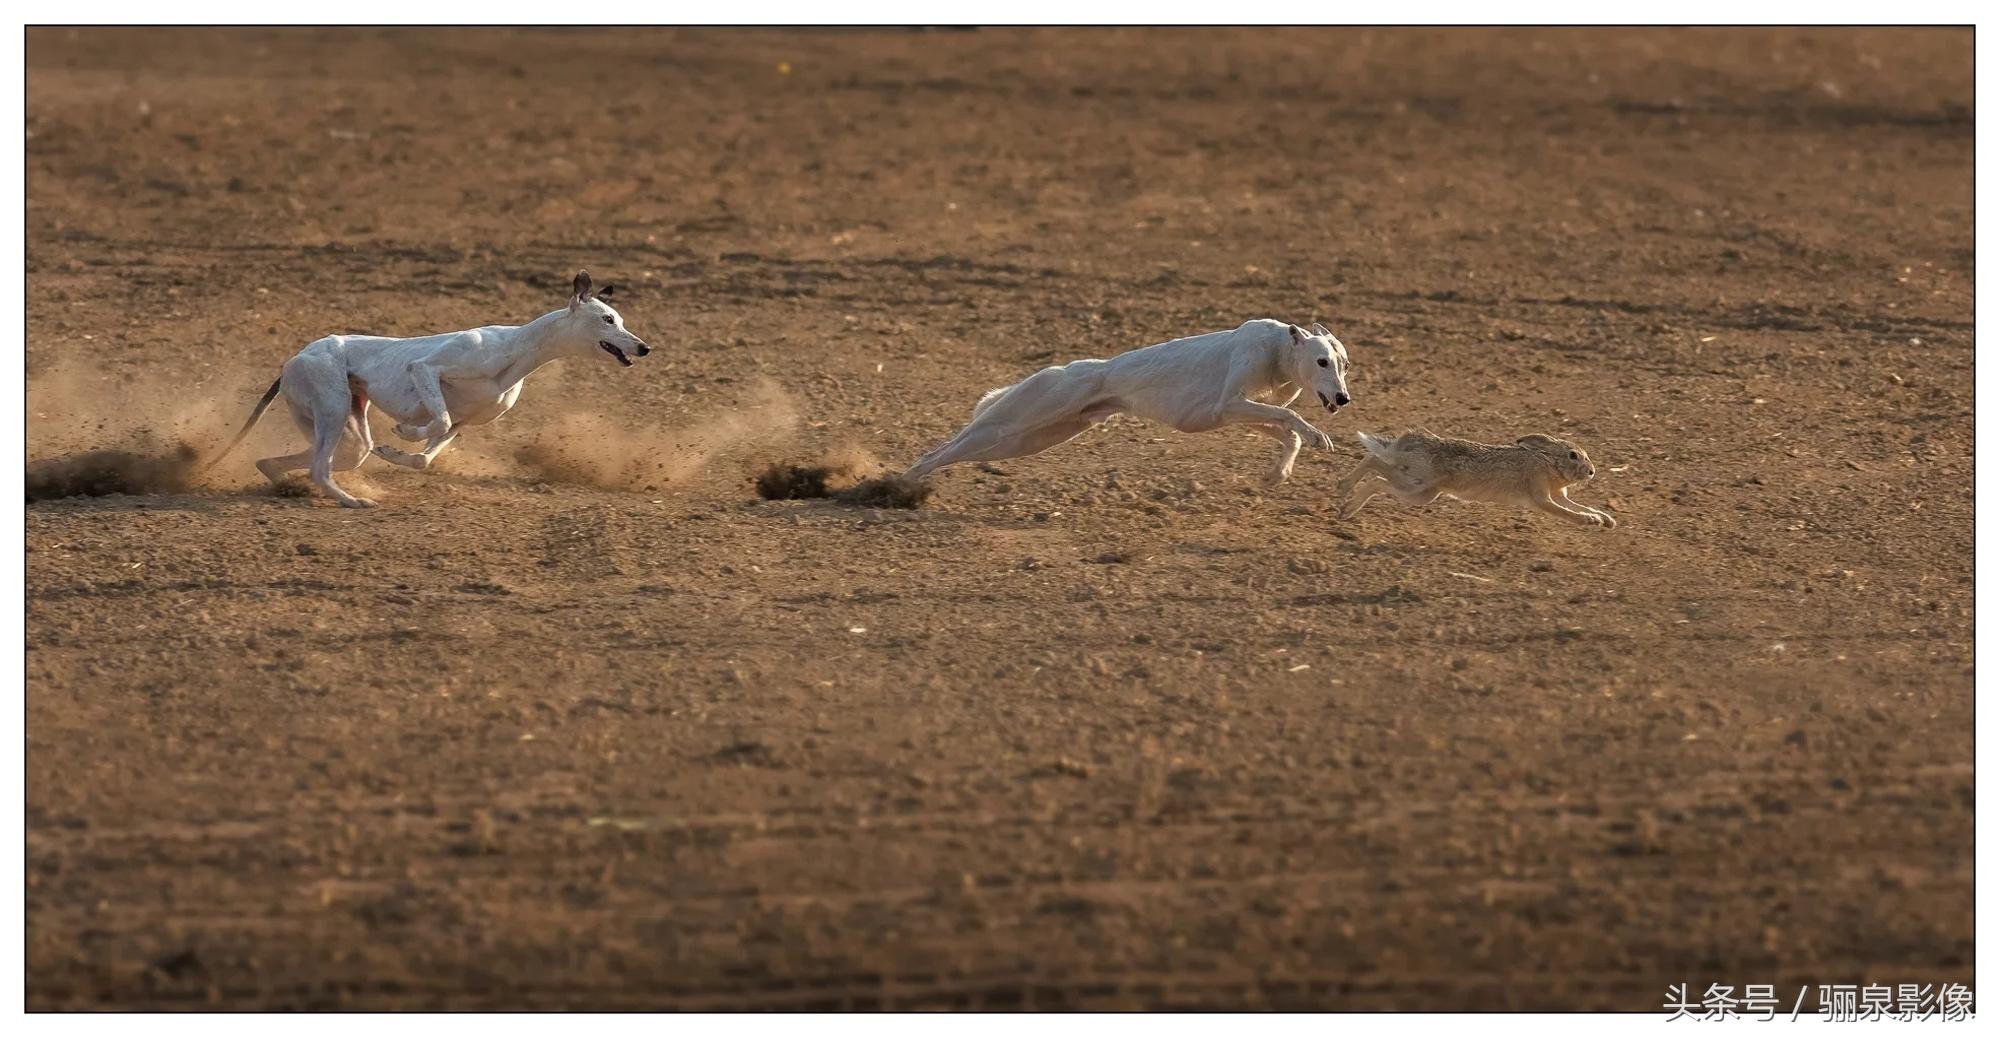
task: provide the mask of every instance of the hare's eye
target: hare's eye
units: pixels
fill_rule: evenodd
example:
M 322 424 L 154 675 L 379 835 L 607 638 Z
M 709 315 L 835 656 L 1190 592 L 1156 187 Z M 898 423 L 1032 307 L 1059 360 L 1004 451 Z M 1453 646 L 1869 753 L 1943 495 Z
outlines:
M 1569 451 L 1569 458 L 1573 460 L 1577 460 L 1579 456 L 1576 451 Z
M 602 317 L 603 322 L 608 325 L 615 323 L 613 316 L 606 315 Z
M 1323 357 L 1318 359 L 1318 365 L 1322 367 L 1327 367 L 1329 364 L 1329 360 Z

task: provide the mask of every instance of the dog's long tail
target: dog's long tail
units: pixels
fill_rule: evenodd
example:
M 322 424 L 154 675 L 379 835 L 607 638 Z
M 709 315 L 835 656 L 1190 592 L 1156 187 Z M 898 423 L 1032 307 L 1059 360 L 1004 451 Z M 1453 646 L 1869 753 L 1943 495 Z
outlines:
M 269 407 L 279 392 L 282 376 L 275 379 L 253 410 L 249 417 L 229 444 L 202 466 L 202 472 L 213 467 L 242 442 Z

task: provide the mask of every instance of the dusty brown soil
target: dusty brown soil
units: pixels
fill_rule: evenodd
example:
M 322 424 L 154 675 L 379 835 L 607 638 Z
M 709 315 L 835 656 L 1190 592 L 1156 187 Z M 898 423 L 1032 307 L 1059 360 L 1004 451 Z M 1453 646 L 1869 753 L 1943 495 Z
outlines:
M 360 513 L 260 489 L 251 460 L 298 442 L 281 409 L 194 493 L 38 503 L 27 510 L 28 993 L 30 1007 L 1008 1007 L 1659 1008 L 1667 984 L 1972 980 L 1972 34 L 1958 31 L 218 32 L 33 31 L 28 35 L 29 456 L 231 432 L 289 353 L 329 330 L 410 334 L 537 316 L 588 266 L 658 351 L 632 369 L 578 364 L 534 377 L 515 416 L 470 435 L 438 472 L 362 471 L 383 507 Z M 1122 419 L 1042 457 L 947 471 L 919 512 L 756 498 L 762 465 L 844 451 L 899 467 L 955 429 L 979 394 L 1055 359 L 1104 354 L 1266 315 L 1333 324 L 1353 349 L 1357 405 L 1322 424 L 1340 441 L 1275 492 L 1258 487 L 1272 444 L 1247 432 L 1184 436 Z M 1616 510 L 1615 532 L 1466 503 L 1336 518 L 1329 496 L 1361 430 L 1416 424 L 1483 440 L 1550 431 L 1587 445 L 1602 471 L 1577 497 Z

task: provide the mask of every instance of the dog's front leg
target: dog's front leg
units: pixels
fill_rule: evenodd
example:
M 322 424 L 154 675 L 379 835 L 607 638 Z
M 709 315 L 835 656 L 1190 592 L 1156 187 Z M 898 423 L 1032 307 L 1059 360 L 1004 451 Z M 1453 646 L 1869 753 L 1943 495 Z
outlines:
M 1217 416 L 1219 424 L 1247 424 L 1288 429 L 1320 449 L 1332 450 L 1334 445 L 1331 438 L 1290 409 L 1253 401 L 1247 398 L 1240 398 L 1226 403 Z
M 429 439 L 425 452 L 439 448 L 449 437 L 452 423 L 443 389 L 440 369 L 422 361 L 414 361 L 407 368 L 414 390 L 425 409 L 433 416 L 431 422 L 422 428 L 422 434 Z
M 379 445 L 374 448 L 375 455 L 389 463 L 419 471 L 427 470 L 439 454 L 458 437 L 455 429 L 439 440 L 431 441 L 422 452 L 411 452 L 386 445 Z
M 1265 476 L 1264 482 L 1267 487 L 1275 487 L 1283 483 L 1292 473 L 1296 459 L 1303 445 L 1303 440 L 1297 433 L 1287 428 L 1282 429 L 1264 425 L 1255 425 L 1255 429 L 1260 433 L 1271 437 L 1279 442 L 1280 448 L 1272 467 Z

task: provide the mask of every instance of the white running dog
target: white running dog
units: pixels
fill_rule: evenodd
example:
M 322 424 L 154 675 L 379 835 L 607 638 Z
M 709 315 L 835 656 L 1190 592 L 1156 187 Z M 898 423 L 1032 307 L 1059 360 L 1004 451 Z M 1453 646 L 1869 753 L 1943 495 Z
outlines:
M 623 327 L 622 317 L 599 297 L 612 294 L 612 285 L 595 290 L 587 270 L 577 273 L 568 305 L 521 326 L 495 325 L 414 338 L 335 334 L 311 342 L 289 360 L 235 438 L 208 465 L 213 466 L 245 437 L 281 391 L 298 426 L 312 438 L 312 446 L 300 453 L 258 460 L 258 469 L 275 484 L 288 472 L 309 468 L 311 480 L 345 507 L 373 507 L 374 501 L 350 495 L 332 480 L 332 472 L 355 470 L 372 454 L 400 466 L 424 471 L 464 427 L 485 424 L 503 416 L 518 401 L 525 377 L 553 360 L 602 354 L 629 368 L 632 355 L 647 356 L 651 347 Z M 406 440 L 427 440 L 421 453 L 373 445 L 367 418 L 372 405 L 396 421 L 395 434 Z
M 951 440 L 921 457 L 904 475 L 918 480 L 947 465 L 1029 456 L 1061 444 L 1116 413 L 1129 413 L 1191 434 L 1230 425 L 1247 425 L 1280 441 L 1280 452 L 1265 481 L 1273 487 L 1288 478 L 1304 441 L 1330 451 L 1333 440 L 1288 407 L 1309 386 L 1330 414 L 1350 402 L 1346 379 L 1348 356 L 1344 345 L 1323 326 L 1315 324 L 1310 332 L 1277 320 L 1256 319 L 1230 330 L 1183 338 L 1123 353 L 1109 359 L 1086 359 L 1044 369 L 1014 385 L 989 392 L 975 405 L 970 423 Z M 1253 397 L 1272 395 L 1292 388 L 1283 404 L 1260 402 Z

